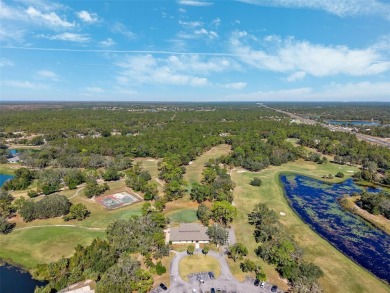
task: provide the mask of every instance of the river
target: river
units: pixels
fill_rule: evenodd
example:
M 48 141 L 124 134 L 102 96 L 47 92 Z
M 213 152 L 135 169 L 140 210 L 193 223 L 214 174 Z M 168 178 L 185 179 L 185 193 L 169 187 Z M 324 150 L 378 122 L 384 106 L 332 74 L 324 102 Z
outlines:
M 284 187 L 285 195 L 294 211 L 315 231 L 342 252 L 357 263 L 371 272 L 379 278 L 384 280 L 390 283 L 390 236 L 381 230 L 373 226 L 358 216 L 347 211 L 340 206 L 337 199 L 343 195 L 361 191 L 361 188 L 355 184 L 352 179 L 348 179 L 341 183 L 337 184 L 327 184 L 321 181 L 308 177 L 300 175 L 281 175 L 280 179 Z M 368 191 L 373 192 L 378 192 L 379 190 L 370 188 Z

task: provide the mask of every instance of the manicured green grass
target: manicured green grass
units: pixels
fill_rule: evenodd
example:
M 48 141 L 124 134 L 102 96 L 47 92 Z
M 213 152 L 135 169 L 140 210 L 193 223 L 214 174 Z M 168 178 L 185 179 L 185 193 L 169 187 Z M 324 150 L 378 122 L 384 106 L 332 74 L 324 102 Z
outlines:
M 88 245 L 95 237 L 105 237 L 104 231 L 95 231 L 71 227 L 46 227 L 42 228 L 34 228 L 16 231 L 13 232 L 7 235 L 0 235 L 0 258 L 8 260 L 27 268 L 32 268 L 39 263 L 46 263 L 57 260 L 63 256 L 68 257 L 73 254 L 74 248 L 77 244 Z
M 213 272 L 216 278 L 218 278 L 220 274 L 221 270 L 220 265 L 218 260 L 211 256 L 207 255 L 206 256 L 202 255 L 194 255 L 190 256 L 187 256 L 180 261 L 179 266 L 179 271 L 180 275 L 183 280 L 188 281 L 187 275 L 191 273 L 204 272 L 209 272 L 209 271 Z
M 326 292 L 390 292 L 389 287 L 337 250 L 317 234 L 297 216 L 289 206 L 279 180 L 280 173 L 285 172 L 298 173 L 320 179 L 324 175 L 330 173 L 334 175 L 340 170 L 347 176 L 343 179 L 349 178 L 358 168 L 349 166 L 342 166 L 330 163 L 320 165 L 315 163 L 299 160 L 277 167 L 270 167 L 257 173 L 249 172 L 232 172 L 232 180 L 236 183 L 234 203 L 238 210 L 238 217 L 233 223 L 236 233 L 237 241 L 245 244 L 248 248 L 250 258 L 258 259 L 255 255 L 254 250 L 257 246 L 253 236 L 253 227 L 247 223 L 247 215 L 256 203 L 265 203 L 279 214 L 283 212 L 286 216 L 280 216 L 281 221 L 289 233 L 293 234 L 298 243 L 304 249 L 306 261 L 311 261 L 321 267 L 325 275 L 320 282 Z M 274 268 L 259 260 L 267 275 L 269 281 L 278 285 L 283 289 L 287 289 L 286 282 L 280 279 Z M 254 187 L 248 184 L 254 176 L 260 177 L 263 183 L 261 187 Z M 326 182 L 335 182 L 341 179 L 333 179 Z M 233 273 L 238 268 L 232 268 Z M 232 266 L 239 266 L 238 262 Z
M 20 168 L 20 165 L 18 164 L 0 164 L 0 174 L 13 175 L 14 175 L 14 171 L 18 168 Z
M 139 202 L 125 207 L 114 210 L 108 210 L 93 200 L 84 197 L 82 189 L 75 198 L 74 196 L 77 190 L 66 190 L 59 193 L 68 196 L 73 204 L 81 203 L 85 204 L 91 213 L 89 217 L 82 221 L 73 220 L 66 222 L 60 217 L 56 218 L 41 220 L 36 220 L 26 223 L 18 217 L 13 220 L 17 223 L 16 228 L 21 228 L 32 227 L 24 230 L 16 230 L 7 235 L 0 235 L 0 258 L 8 259 L 15 263 L 25 267 L 30 268 L 41 262 L 49 262 L 58 260 L 62 256 L 70 256 L 78 243 L 84 245 L 91 242 L 96 236 L 105 237 L 104 229 L 112 222 L 116 219 L 127 219 L 135 215 L 140 215 L 143 202 Z M 111 189 L 105 193 L 109 194 L 125 188 L 124 181 L 118 181 L 109 183 Z M 52 225 L 75 225 L 78 227 L 49 227 Z M 82 227 L 91 228 L 98 228 L 102 229 L 101 231 L 84 229 Z M 48 227 L 33 228 L 33 226 L 40 226 L 44 225 Z
M 189 223 L 198 221 L 197 215 L 197 211 L 193 209 L 187 209 L 176 211 L 170 214 L 165 215 L 170 219 L 171 223 Z

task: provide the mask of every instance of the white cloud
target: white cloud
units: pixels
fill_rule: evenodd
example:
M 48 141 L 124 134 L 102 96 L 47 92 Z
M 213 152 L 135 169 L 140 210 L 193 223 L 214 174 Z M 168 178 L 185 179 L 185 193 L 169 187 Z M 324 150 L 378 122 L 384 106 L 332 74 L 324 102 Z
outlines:
M 31 20 L 42 25 L 48 26 L 54 28 L 71 28 L 75 26 L 75 24 L 67 21 L 58 16 L 55 12 L 44 13 L 31 6 L 25 10 L 25 13 L 29 16 Z
M 116 44 L 115 41 L 114 42 L 111 38 L 107 38 L 107 39 L 100 42 L 100 45 L 104 47 L 110 47 Z
M 290 75 L 286 78 L 287 81 L 292 82 L 296 81 L 301 80 L 306 76 L 306 73 L 302 71 L 297 71 L 299 72 L 296 72 Z
M 104 92 L 104 90 L 102 88 L 98 87 L 86 87 L 85 90 L 90 93 L 98 94 Z
M 254 48 L 247 42 L 256 39 L 245 32 L 233 32 L 230 43 L 232 53 L 238 55 L 241 61 L 250 65 L 256 68 L 285 73 L 292 73 L 297 71 L 301 71 L 314 76 L 328 76 L 342 74 L 355 76 L 374 75 L 390 70 L 390 61 L 381 55 L 380 52 L 373 47 L 369 47 L 364 49 L 351 49 L 346 46 L 326 46 L 305 41 L 298 41 L 293 38 L 282 39 L 274 36 L 270 37 L 268 36 L 263 40 L 257 40 L 260 44 L 256 43 L 259 48 Z
M 40 83 L 36 83 L 28 81 L 9 80 L 1 80 L 0 83 L 2 86 L 15 88 L 24 89 L 31 89 L 31 90 L 47 88 L 47 85 L 42 84 Z
M 198 30 L 195 30 L 194 33 L 196 35 L 205 36 L 211 39 L 213 39 L 218 38 L 218 34 L 214 31 L 209 31 L 203 28 L 202 28 Z
M 390 100 L 390 82 L 359 82 L 357 83 L 335 84 L 330 84 L 318 89 L 307 87 L 288 89 L 263 91 L 241 94 L 230 95 L 225 97 L 225 99 L 230 100 L 255 101 L 354 101 L 369 101 Z
M 125 25 L 119 22 L 116 23 L 111 26 L 111 31 L 114 33 L 120 34 L 124 36 L 129 39 L 136 39 L 137 37 L 137 35 L 129 30 L 127 29 Z
M 0 58 L 0 67 L 7 67 L 15 65 L 13 63 L 13 62 L 5 58 Z
M 384 17 L 390 20 L 390 3 L 385 1 L 371 0 L 301 0 L 239 0 L 242 2 L 264 6 L 282 7 L 293 8 L 303 8 L 320 10 L 324 10 L 328 12 L 342 17 L 352 15 L 379 15 Z
M 178 3 L 182 5 L 195 6 L 199 7 L 204 6 L 210 6 L 214 4 L 211 2 L 204 1 L 188 0 L 179 0 Z
M 210 68 L 206 69 L 207 64 L 203 69 L 201 65 L 189 64 L 184 70 L 182 61 L 176 58 L 176 56 L 170 56 L 166 58 L 155 58 L 151 55 L 143 55 L 141 56 L 128 56 L 116 64 L 118 66 L 122 69 L 117 78 L 117 82 L 121 85 L 136 84 L 151 84 L 187 86 L 200 87 L 210 84 L 207 78 L 203 76 L 197 76 L 195 70 L 202 71 L 212 70 Z
M 166 58 L 166 62 L 170 67 L 176 71 L 186 72 L 191 72 L 199 74 L 209 74 L 215 72 L 221 72 L 234 69 L 239 69 L 239 65 L 235 61 L 230 58 L 223 57 L 205 58 L 195 54 L 190 55 L 173 55 Z
M 41 70 L 37 72 L 38 76 L 42 78 L 48 79 L 54 81 L 58 81 L 58 77 L 57 74 L 51 71 L 47 70 Z
M 214 19 L 211 23 L 211 25 L 212 25 L 217 28 L 219 27 L 221 23 L 221 19 L 219 18 Z
M 232 89 L 237 90 L 244 89 L 247 85 L 247 83 L 245 82 L 236 82 L 234 83 L 230 83 L 222 84 L 221 86 L 227 89 Z
M 98 21 L 98 18 L 96 13 L 90 13 L 87 11 L 83 10 L 76 13 L 76 14 L 83 22 L 90 23 L 88 24 L 94 23 Z
M 58 2 L 53 1 L 49 0 L 17 0 L 17 2 L 21 3 L 27 6 L 33 6 L 40 9 L 40 10 L 45 11 L 61 10 L 68 9 L 64 5 Z
M 81 34 L 65 32 L 60 34 L 48 36 L 49 35 L 39 35 L 38 37 L 46 38 L 51 40 L 70 41 L 70 42 L 83 43 L 87 42 L 91 39 L 90 38 L 89 36 L 85 34 Z
M 203 22 L 199 21 L 183 21 L 179 20 L 179 24 L 186 28 L 188 28 L 192 29 L 197 27 L 201 27 L 203 26 Z
M 26 33 L 26 31 L 22 29 L 15 27 L 7 26 L 3 25 L 1 26 L 0 27 L 0 41 L 3 42 L 14 42 L 21 43 L 24 41 L 24 37 Z
M 18 9 L 15 8 L 7 5 L 4 1 L 0 1 L 0 19 L 4 20 L 5 19 L 21 19 L 24 17 L 24 13 Z

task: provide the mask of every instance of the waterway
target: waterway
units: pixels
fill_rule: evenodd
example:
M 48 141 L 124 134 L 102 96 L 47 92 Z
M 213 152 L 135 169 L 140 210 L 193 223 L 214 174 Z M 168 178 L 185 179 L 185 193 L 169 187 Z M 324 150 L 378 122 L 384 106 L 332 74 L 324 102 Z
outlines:
M 336 125 L 346 125 L 363 126 L 376 126 L 380 125 L 380 123 L 372 121 L 359 121 L 355 120 L 347 121 L 339 120 L 331 120 L 326 122 L 329 124 Z
M 338 202 L 337 199 L 346 194 L 351 194 L 355 192 L 359 192 L 363 189 L 355 184 L 352 179 L 348 179 L 341 183 L 337 184 L 328 184 L 312 178 L 300 175 L 292 175 L 281 175 L 280 179 L 284 187 L 285 195 L 290 205 L 293 209 L 301 218 L 305 222 L 315 231 L 342 252 L 354 261 L 371 272 L 379 278 L 384 280 L 390 283 L 390 236 L 381 230 L 373 226 L 358 216 L 351 213 L 342 208 Z M 368 192 L 378 192 L 378 189 L 369 188 Z
M 33 279 L 31 275 L 27 272 L 9 264 L 5 264 L 0 266 L 0 293 L 30 293 L 34 292 L 35 287 L 44 285 L 45 283 Z M 14 177 L 10 175 L 0 174 L 0 187 L 9 179 Z M 2 237 L 7 237 L 7 235 L 3 235 Z

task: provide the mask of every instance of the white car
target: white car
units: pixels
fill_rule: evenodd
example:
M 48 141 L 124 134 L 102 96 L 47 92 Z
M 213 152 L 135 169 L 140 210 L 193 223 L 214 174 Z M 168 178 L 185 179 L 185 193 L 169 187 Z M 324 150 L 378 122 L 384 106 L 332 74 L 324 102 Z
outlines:
M 261 288 L 264 288 L 266 284 L 265 282 L 261 282 L 260 285 Z

